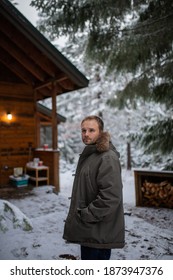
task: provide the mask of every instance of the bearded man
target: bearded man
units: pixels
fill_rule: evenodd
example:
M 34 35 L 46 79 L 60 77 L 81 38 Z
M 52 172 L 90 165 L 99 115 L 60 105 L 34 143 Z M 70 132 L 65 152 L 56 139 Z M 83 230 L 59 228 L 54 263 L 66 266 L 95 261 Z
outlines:
M 111 248 L 124 248 L 124 238 L 125 234 L 124 217 L 123 205 L 121 168 L 119 158 L 119 154 L 110 140 L 110 136 L 109 133 L 104 131 L 104 124 L 102 119 L 97 116 L 89 116 L 81 121 L 81 134 L 83 143 L 86 145 L 79 159 L 74 180 L 70 208 L 65 224 L 63 238 L 67 241 L 73 243 L 80 244 L 81 248 L 81 260 L 109 260 L 111 256 Z

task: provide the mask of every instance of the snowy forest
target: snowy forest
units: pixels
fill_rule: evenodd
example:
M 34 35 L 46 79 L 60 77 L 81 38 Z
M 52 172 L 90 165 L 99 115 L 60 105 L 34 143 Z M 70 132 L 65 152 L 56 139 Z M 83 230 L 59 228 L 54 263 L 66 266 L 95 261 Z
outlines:
M 40 1 L 34 0 L 30 3 L 39 11 L 38 27 L 77 68 L 86 75 L 90 82 L 88 87 L 80 91 L 58 96 L 57 101 L 57 111 L 68 119 L 66 123 L 59 126 L 59 147 L 63 158 L 69 162 L 74 162 L 76 154 L 81 150 L 80 127 L 80 122 L 85 115 L 96 114 L 102 117 L 105 123 L 105 129 L 111 133 L 112 140 L 121 154 L 121 162 L 124 167 L 138 167 L 165 170 L 172 170 L 173 148 L 172 142 L 173 134 L 172 61 L 172 29 L 173 21 L 171 16 L 173 12 L 173 5 L 171 1 L 71 1 Z M 62 36 L 65 40 L 64 47 L 59 46 L 56 40 Z M 48 141 L 50 131 L 44 131 L 43 138 Z M 51 102 L 47 99 L 43 104 L 51 108 Z

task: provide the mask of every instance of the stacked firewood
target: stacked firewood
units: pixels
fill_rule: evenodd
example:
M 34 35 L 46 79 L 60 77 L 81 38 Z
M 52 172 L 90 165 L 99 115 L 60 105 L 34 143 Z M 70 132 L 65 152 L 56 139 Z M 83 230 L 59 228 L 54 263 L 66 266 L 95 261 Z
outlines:
M 171 182 L 166 181 L 158 182 L 160 183 L 149 182 L 146 180 L 145 179 L 141 188 L 143 200 L 143 204 L 146 206 L 164 207 L 169 208 L 173 208 L 173 184 L 169 183 Z

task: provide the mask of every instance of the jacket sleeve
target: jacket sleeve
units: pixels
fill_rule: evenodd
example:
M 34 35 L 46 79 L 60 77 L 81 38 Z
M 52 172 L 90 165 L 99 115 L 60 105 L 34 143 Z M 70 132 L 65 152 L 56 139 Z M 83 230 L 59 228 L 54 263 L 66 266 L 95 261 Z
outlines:
M 80 216 L 82 221 L 85 222 L 92 223 L 99 222 L 103 220 L 107 221 L 112 218 L 112 214 L 116 215 L 116 211 L 120 204 L 122 200 L 122 188 L 121 169 L 118 157 L 116 157 L 111 155 L 107 155 L 102 158 L 98 171 L 97 178 L 98 193 L 96 199 L 90 203 L 87 207 L 80 210 Z

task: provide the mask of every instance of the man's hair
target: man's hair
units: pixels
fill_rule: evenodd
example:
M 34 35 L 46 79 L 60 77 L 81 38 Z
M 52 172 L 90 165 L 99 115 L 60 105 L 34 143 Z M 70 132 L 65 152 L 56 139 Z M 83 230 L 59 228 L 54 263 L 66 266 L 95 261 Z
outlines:
M 95 115 L 90 115 L 92 116 L 88 116 L 83 119 L 81 123 L 81 125 L 84 121 L 91 120 L 95 120 L 98 124 L 100 132 L 101 131 L 105 130 L 104 129 L 104 124 L 103 120 L 99 117 Z

